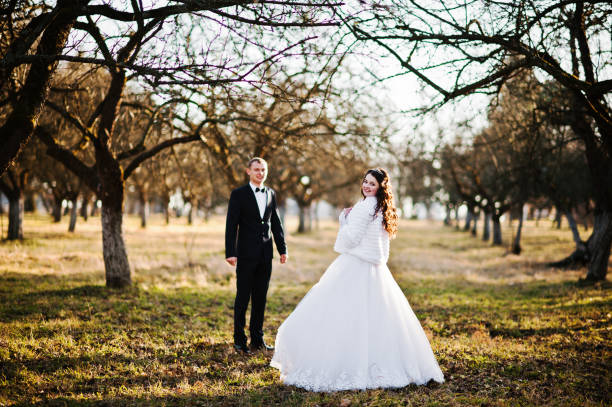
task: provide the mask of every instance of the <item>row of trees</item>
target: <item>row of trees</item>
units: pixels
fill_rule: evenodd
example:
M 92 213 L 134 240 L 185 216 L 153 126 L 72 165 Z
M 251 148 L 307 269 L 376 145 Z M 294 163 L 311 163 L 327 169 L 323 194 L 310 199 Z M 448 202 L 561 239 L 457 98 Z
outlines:
M 311 55 L 317 52 L 312 42 L 317 36 L 316 28 L 337 25 L 333 18 L 334 4 L 264 1 L 186 1 L 163 4 L 137 2 L 100 4 L 84 0 L 60 0 L 52 4 L 26 1 L 9 1 L 0 13 L 0 51 L 1 125 L 0 174 L 7 174 L 3 189 L 11 202 L 18 201 L 32 168 L 24 150 L 20 164 L 14 160 L 33 135 L 45 146 L 47 153 L 67 169 L 101 201 L 103 251 L 107 286 L 122 287 L 131 284 L 130 268 L 122 235 L 122 223 L 125 183 L 143 163 L 165 150 L 190 143 L 198 143 L 229 186 L 241 181 L 240 170 L 246 151 L 266 157 L 289 144 L 268 134 L 285 134 L 289 129 L 296 140 L 305 132 L 305 125 L 321 128 L 321 115 L 313 125 L 305 115 L 319 116 L 308 103 L 325 91 L 326 66 L 333 67 L 337 52 L 326 58 L 321 69 L 308 64 L 309 84 L 298 80 L 286 81 L 300 73 L 275 67 L 274 63 L 291 54 Z M 263 107 L 273 111 L 289 104 L 286 112 L 274 118 L 284 123 L 261 121 L 252 109 L 245 118 L 241 110 L 259 104 L 251 89 L 256 89 L 274 97 Z M 266 137 L 248 131 L 248 126 L 257 127 Z M 303 87 L 287 91 L 282 87 L 288 83 Z M 19 203 L 12 206 L 11 213 L 23 212 Z M 33 156 L 37 156 L 37 148 L 31 143 Z M 19 230 L 14 221 L 10 231 Z M 250 137 L 256 145 L 244 143 Z
M 331 85 L 349 51 L 356 57 L 397 61 L 398 75 L 412 74 L 422 84 L 429 100 L 420 113 L 476 93 L 499 95 L 500 105 L 490 110 L 490 126 L 472 141 L 455 144 L 439 163 L 449 162 L 450 174 L 457 191 L 447 190 L 453 202 L 472 196 L 490 212 L 493 223 L 501 211 L 539 195 L 562 197 L 558 205 L 573 206 L 563 188 L 535 192 L 531 178 L 552 179 L 556 170 L 532 172 L 500 174 L 501 169 L 548 159 L 550 150 L 563 151 L 563 157 L 580 169 L 585 161 L 590 175 L 589 200 L 593 203 L 594 227 L 582 253 L 589 264 L 588 279 L 599 280 L 606 276 L 612 238 L 612 114 L 610 109 L 612 5 L 602 1 L 480 3 L 388 0 L 371 4 L 367 2 L 190 1 L 155 3 L 98 4 L 87 0 L 59 0 L 51 4 L 25 0 L 8 2 L 0 12 L 0 135 L 0 173 L 7 177 L 3 187 L 10 198 L 30 177 L 29 166 L 14 163 L 34 133 L 49 155 L 78 177 L 102 202 L 103 248 L 108 286 L 123 286 L 130 283 L 129 265 L 121 232 L 125 184 L 152 157 L 194 143 L 203 148 L 208 162 L 230 186 L 241 180 L 240 168 L 245 156 L 258 155 L 279 160 L 277 179 L 299 186 L 295 195 L 301 207 L 344 183 L 334 171 L 321 171 L 321 184 L 303 176 L 302 164 L 318 174 L 321 165 L 340 168 L 381 140 L 373 138 L 355 144 L 354 138 L 369 132 L 367 121 L 355 108 L 352 97 Z M 505 106 L 515 95 L 513 80 L 542 84 L 514 120 L 507 120 Z M 528 116 L 534 128 L 522 139 L 514 127 Z M 323 145 L 331 133 L 334 141 L 319 155 L 304 154 L 310 147 Z M 483 179 L 499 179 L 503 187 L 484 189 Z M 547 123 L 539 115 L 542 110 L 558 121 Z M 81 85 L 89 80 L 103 84 L 95 89 Z M 498 146 L 506 162 L 488 150 Z M 552 140 L 561 137 L 562 150 Z M 357 79 L 345 74 L 347 84 Z M 545 95 L 552 97 L 546 111 Z M 466 187 L 483 190 L 476 195 Z M 365 71 L 377 72 L 364 64 Z M 548 138 L 549 126 L 555 135 Z
M 558 222 L 561 216 L 566 218 L 575 243 L 575 251 L 565 259 L 551 264 L 556 266 L 585 265 L 589 260 L 588 242 L 581 238 L 575 214 L 580 214 L 582 221 L 593 215 L 595 190 L 582 142 L 567 123 L 567 116 L 572 114 L 564 90 L 551 81 L 541 83 L 530 69 L 524 69 L 506 81 L 489 105 L 486 126 L 475 133 L 473 129 L 464 127 L 457 130 L 459 134 L 441 134 L 431 149 L 422 143 L 410 144 L 403 149 L 397 149 L 395 155 L 395 171 L 399 180 L 398 197 L 407 196 L 428 207 L 437 202 L 446 208 L 445 224 L 450 225 L 453 214 L 458 228 L 459 208 L 467 208 L 463 229 L 477 235 L 478 220 L 483 219 L 481 238 L 495 245 L 502 245 L 501 217 L 505 215 L 519 223 L 511 243 L 511 251 L 517 255 L 522 251 L 520 242 L 525 211 L 532 217 L 536 211 L 550 213 L 554 209 Z
M 577 141 L 564 154 L 575 154 L 575 160 L 570 156 L 562 157 L 574 167 L 582 168 L 584 161 L 588 169 L 592 186 L 589 193 L 593 203 L 594 223 L 591 236 L 587 239 L 583 259 L 588 262 L 587 279 L 605 280 L 612 242 L 612 110 L 610 96 L 612 92 L 612 45 L 609 39 L 612 34 L 612 5 L 608 1 L 510 2 L 485 2 L 390 0 L 376 3 L 374 9 L 354 12 L 343 19 L 355 39 L 370 49 L 374 46 L 383 55 L 397 61 L 399 68 L 397 75 L 410 74 L 419 80 L 434 101 L 422 107 L 425 111 L 476 93 L 498 95 L 509 81 L 531 71 L 542 78 L 550 94 L 560 94 L 563 102 L 551 105 L 551 113 L 564 129 L 561 133 L 570 131 Z M 492 127 L 478 136 L 473 145 L 478 150 L 488 149 L 496 138 L 506 138 L 503 126 L 493 113 Z M 516 141 L 517 153 L 527 160 L 532 157 L 530 147 L 538 149 L 543 142 L 535 131 L 526 141 Z M 489 209 L 493 218 L 510 205 L 506 196 L 478 194 L 488 202 L 497 202 Z M 554 186 L 563 199 L 582 200 L 582 196 L 575 197 L 562 192 L 565 182 Z M 515 203 L 524 201 L 530 187 L 517 189 Z M 496 175 L 494 171 L 479 173 L 483 177 Z M 465 160 L 478 167 L 477 157 Z M 534 109 L 527 109 L 527 113 L 538 114 Z M 559 203 L 567 208 L 572 203 Z M 506 182 L 502 176 L 498 183 Z
M 283 92 L 267 94 L 245 88 L 237 95 L 232 89 L 210 90 L 191 86 L 192 94 L 185 98 L 178 94 L 165 98 L 145 87 L 131 86 L 124 90 L 113 128 L 114 136 L 106 146 L 113 160 L 100 153 L 100 142 L 87 124 L 103 99 L 110 77 L 103 69 L 83 69 L 79 64 L 65 64 L 52 84 L 45 108 L 40 116 L 34 139 L 25 147 L 16 163 L 0 179 L 0 189 L 9 199 L 9 239 L 21 238 L 25 194 L 35 192 L 46 198 L 58 218 L 62 200 L 72 202 L 71 230 L 76 220 L 77 199 L 102 202 L 102 230 L 108 229 L 106 252 L 114 255 L 107 266 L 107 281 L 115 277 L 108 275 L 108 271 L 126 252 L 120 232 L 126 190 L 132 193 L 141 210 L 142 225 L 146 226 L 147 207 L 152 200 L 167 206 L 173 193 L 180 189 L 184 203 L 208 210 L 225 203 L 231 189 L 245 182 L 244 166 L 253 155 L 262 156 L 270 162 L 270 185 L 277 190 L 281 206 L 289 196 L 296 200 L 300 208 L 300 232 L 308 227 L 305 216 L 313 202 L 324 197 L 329 201 L 349 200 L 346 187 L 354 188 L 372 151 L 385 140 L 384 133 L 377 131 L 376 140 L 370 136 L 376 123 L 351 107 L 349 99 L 338 100 L 334 105 L 342 109 L 331 116 L 325 108 L 311 102 L 320 98 L 320 85 L 330 79 L 324 77 L 309 86 L 287 75 L 283 83 L 274 84 Z M 102 180 L 102 175 L 110 178 L 112 188 Z M 115 210 L 105 216 L 111 202 Z M 327 103 L 337 96 L 327 95 Z M 110 285 L 126 285 L 126 281 Z M 116 180 L 112 168 L 117 168 Z
M 445 202 L 448 210 L 464 204 L 468 207 L 466 228 L 473 219 L 475 229 L 479 213 L 483 215 L 483 240 L 489 240 L 491 221 L 493 225 L 492 244 L 501 244 L 500 217 L 506 213 L 519 221 L 512 245 L 512 252 L 517 254 L 521 252 L 520 242 L 525 204 L 535 208 L 554 208 L 566 217 L 573 233 L 577 251 L 570 257 L 573 262 L 585 262 L 587 244 L 581 240 L 573 212 L 591 207 L 595 193 L 584 151 L 584 147 L 570 127 L 564 124 L 563 116 L 567 114 L 564 104 L 563 92 L 556 88 L 554 83 L 540 83 L 528 69 L 507 82 L 497 98 L 491 104 L 487 127 L 466 143 L 458 141 L 453 145 L 447 145 L 440 149 L 440 157 L 444 164 L 441 173 L 441 182 L 447 194 Z

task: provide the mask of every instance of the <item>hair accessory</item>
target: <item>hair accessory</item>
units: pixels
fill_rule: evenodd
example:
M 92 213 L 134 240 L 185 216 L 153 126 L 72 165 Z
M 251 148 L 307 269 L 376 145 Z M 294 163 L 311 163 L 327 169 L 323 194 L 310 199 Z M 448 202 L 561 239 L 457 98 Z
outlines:
M 367 172 L 373 172 L 379 175 L 384 179 L 385 175 L 383 172 L 376 168 L 372 169 L 371 169 Z

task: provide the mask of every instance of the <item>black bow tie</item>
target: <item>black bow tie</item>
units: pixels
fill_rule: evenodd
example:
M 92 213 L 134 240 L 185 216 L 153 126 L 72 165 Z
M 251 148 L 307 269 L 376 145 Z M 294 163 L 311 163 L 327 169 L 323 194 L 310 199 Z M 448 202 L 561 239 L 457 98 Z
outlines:
M 255 192 L 260 192 L 265 193 L 266 191 L 265 187 L 260 188 L 256 187 L 255 190 Z

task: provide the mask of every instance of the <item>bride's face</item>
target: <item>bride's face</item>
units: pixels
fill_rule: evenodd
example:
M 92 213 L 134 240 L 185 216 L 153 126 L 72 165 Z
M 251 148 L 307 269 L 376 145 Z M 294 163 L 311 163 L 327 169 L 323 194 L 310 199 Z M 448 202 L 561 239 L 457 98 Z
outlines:
M 378 181 L 371 174 L 367 174 L 362 183 L 362 191 L 363 193 L 366 197 L 371 196 L 376 196 L 377 190 L 378 192 L 379 185 Z

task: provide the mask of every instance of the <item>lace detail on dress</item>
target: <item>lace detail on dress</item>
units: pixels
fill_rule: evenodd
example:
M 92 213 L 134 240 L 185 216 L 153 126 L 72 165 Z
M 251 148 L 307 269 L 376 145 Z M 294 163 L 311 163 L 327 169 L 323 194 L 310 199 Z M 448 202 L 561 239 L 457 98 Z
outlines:
M 353 390 L 360 390 L 378 388 L 400 388 L 412 383 L 421 384 L 425 384 L 426 381 L 407 376 L 405 372 L 393 372 L 382 369 L 375 364 L 369 367 L 369 374 L 354 374 L 354 372 L 342 372 L 338 374 L 331 374 L 327 372 L 320 371 L 316 372 L 311 369 L 296 370 L 287 375 L 280 374 L 282 382 L 288 385 L 292 385 L 306 389 L 310 391 L 330 391 Z M 432 378 L 440 383 L 444 379 L 440 377 Z

